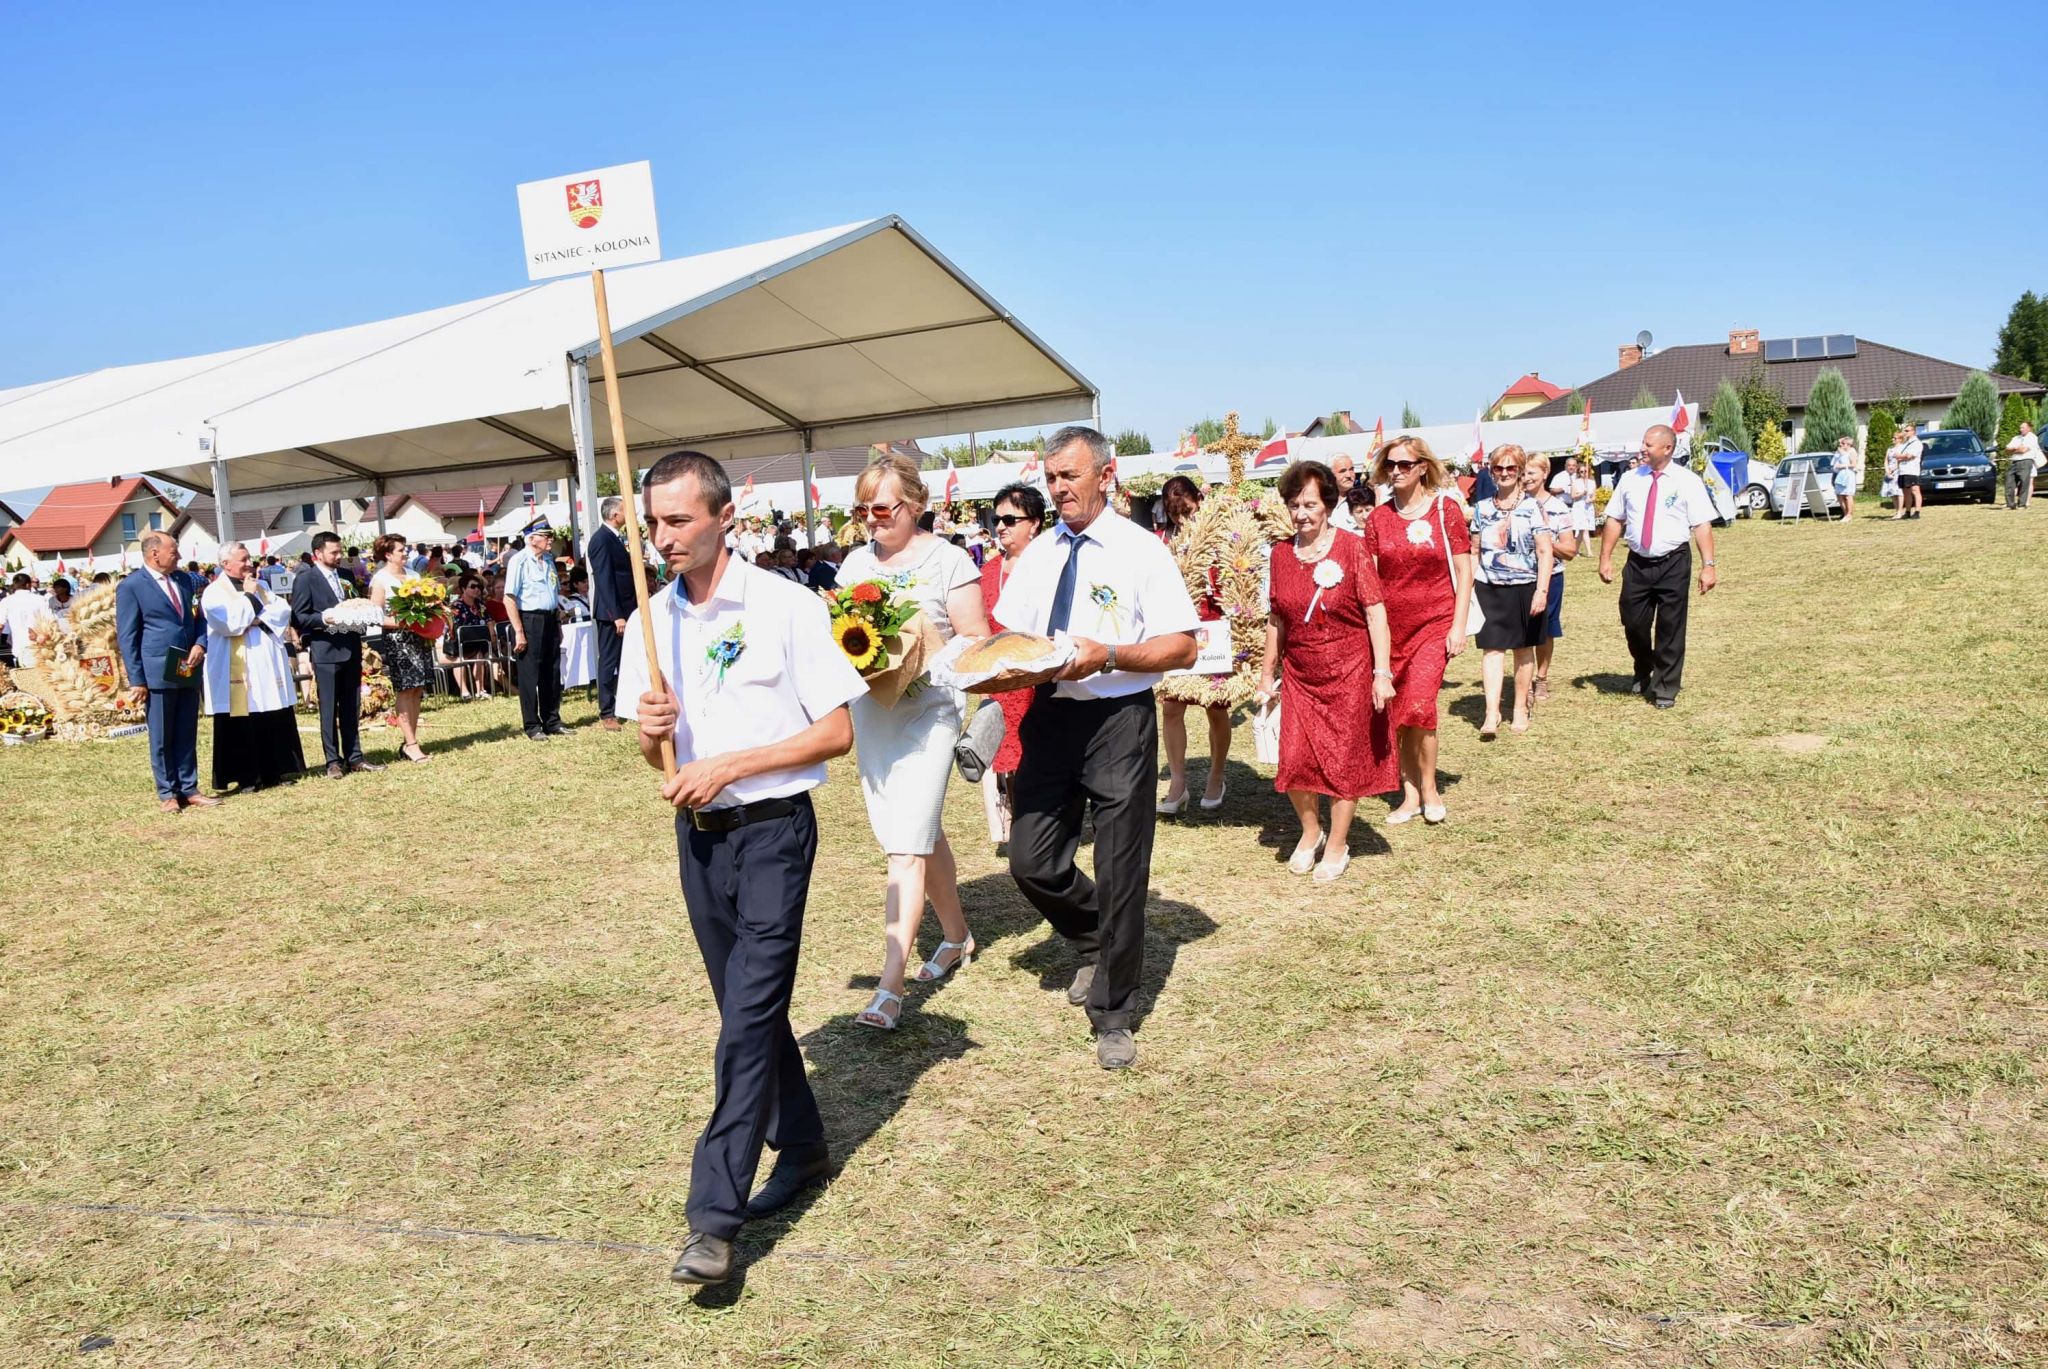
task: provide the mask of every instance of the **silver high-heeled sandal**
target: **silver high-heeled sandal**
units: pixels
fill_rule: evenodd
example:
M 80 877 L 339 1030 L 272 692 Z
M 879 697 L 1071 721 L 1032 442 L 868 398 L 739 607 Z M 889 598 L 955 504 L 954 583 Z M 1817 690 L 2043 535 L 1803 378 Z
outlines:
M 1207 811 L 1213 811 L 1222 807 L 1227 797 L 1227 783 L 1212 801 L 1206 794 L 1199 801 L 1200 809 Z
M 857 1024 L 883 1030 L 894 1030 L 899 1024 L 903 1001 L 902 996 L 882 988 L 878 988 L 870 1002 L 854 1019 Z M 883 1010 L 892 1001 L 897 1007 L 894 1015 L 887 1014 Z
M 1188 794 L 1184 791 L 1178 800 L 1158 799 L 1155 804 L 1155 813 L 1160 816 L 1177 816 L 1185 809 L 1188 801 Z
M 941 941 L 929 959 L 920 966 L 914 977 L 918 982 L 934 982 L 944 979 L 971 961 L 977 950 L 975 940 L 970 933 L 964 942 Z M 951 961 L 941 962 L 949 951 L 957 953 Z

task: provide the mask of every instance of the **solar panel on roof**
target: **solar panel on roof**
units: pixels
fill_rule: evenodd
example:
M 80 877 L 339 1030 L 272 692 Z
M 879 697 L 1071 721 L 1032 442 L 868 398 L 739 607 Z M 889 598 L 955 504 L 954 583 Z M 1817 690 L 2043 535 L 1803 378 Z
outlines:
M 1790 361 L 1795 359 L 1795 341 L 1789 338 L 1767 339 L 1763 342 L 1764 359 L 1767 363 Z
M 1825 338 L 1820 336 L 1799 337 L 1796 341 L 1796 359 L 1801 360 L 1823 359 L 1826 355 Z
M 1840 334 L 1828 335 L 1825 340 L 1826 354 L 1829 358 L 1852 357 L 1857 354 L 1857 341 L 1854 335 Z

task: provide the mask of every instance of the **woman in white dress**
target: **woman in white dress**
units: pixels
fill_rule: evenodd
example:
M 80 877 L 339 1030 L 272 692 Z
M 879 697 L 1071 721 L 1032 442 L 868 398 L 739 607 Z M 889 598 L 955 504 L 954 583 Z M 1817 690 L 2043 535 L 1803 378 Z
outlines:
M 221 557 L 221 575 L 205 588 L 199 600 L 208 635 L 203 681 L 205 709 L 213 720 L 212 781 L 215 790 L 254 791 L 299 776 L 306 767 L 294 712 L 296 696 L 290 655 L 284 639 L 291 617 L 288 599 L 270 592 L 254 574 L 247 546 L 234 542 Z
M 900 1018 L 909 956 L 927 897 L 938 917 L 943 940 L 916 974 L 921 981 L 942 979 L 970 959 L 976 950 L 960 903 L 955 860 L 942 828 L 942 809 L 965 710 L 961 694 L 923 679 L 889 708 L 864 695 L 852 704 L 859 773 L 871 827 L 888 860 L 885 953 L 879 988 L 856 1022 L 892 1030 Z M 899 456 L 884 456 L 868 465 L 857 481 L 853 517 L 868 526 L 870 539 L 847 553 L 837 581 L 841 590 L 877 578 L 916 600 L 942 639 L 988 635 L 979 572 L 965 552 L 933 533 L 918 530 L 930 496 L 914 462 Z

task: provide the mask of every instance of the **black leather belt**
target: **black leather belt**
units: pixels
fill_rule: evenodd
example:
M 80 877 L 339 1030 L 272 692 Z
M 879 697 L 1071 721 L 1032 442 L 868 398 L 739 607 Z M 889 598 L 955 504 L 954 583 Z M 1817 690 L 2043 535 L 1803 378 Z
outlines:
M 758 822 L 776 819 L 795 813 L 799 807 L 797 801 L 790 798 L 773 798 L 749 804 L 709 809 L 686 810 L 689 823 L 696 831 L 711 833 L 728 832 Z

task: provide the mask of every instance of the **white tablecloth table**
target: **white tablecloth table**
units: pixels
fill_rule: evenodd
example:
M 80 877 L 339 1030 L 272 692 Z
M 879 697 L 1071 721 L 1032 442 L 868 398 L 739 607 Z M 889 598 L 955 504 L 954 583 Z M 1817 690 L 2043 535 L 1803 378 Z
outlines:
M 560 685 L 565 689 L 592 684 L 595 679 L 594 623 L 578 622 L 563 625 L 560 670 Z

